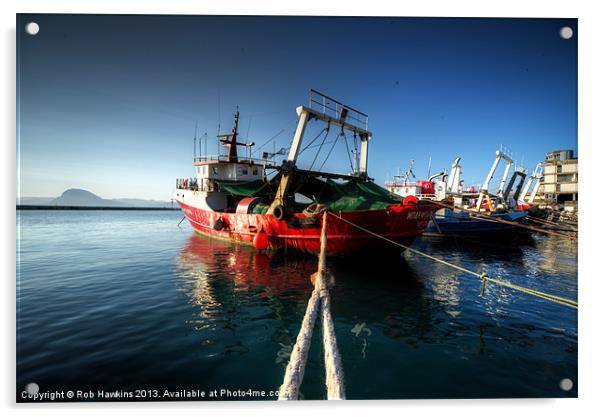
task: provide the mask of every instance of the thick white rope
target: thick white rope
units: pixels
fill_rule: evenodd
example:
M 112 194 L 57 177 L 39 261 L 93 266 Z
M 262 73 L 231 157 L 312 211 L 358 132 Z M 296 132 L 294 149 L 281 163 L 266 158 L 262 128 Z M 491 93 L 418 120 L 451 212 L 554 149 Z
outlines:
M 320 300 L 320 295 L 318 286 L 316 285 L 309 300 L 299 333 L 292 351 L 286 370 L 282 386 L 280 387 L 278 400 L 297 400 L 301 383 L 303 379 L 307 358 L 311 344 L 312 334 L 318 311 Z
M 327 400 L 340 400 L 345 399 L 344 377 L 340 354 L 339 354 L 330 306 L 330 298 L 328 290 L 325 285 L 323 275 L 320 280 L 321 292 L 321 311 L 324 355 L 326 376 Z
M 321 314 L 326 376 L 327 398 L 331 400 L 345 399 L 344 386 L 344 376 L 340 356 L 337 345 L 333 321 L 330 309 L 330 298 L 326 281 L 332 282 L 332 278 L 325 266 L 326 240 L 326 213 L 324 213 L 321 241 L 321 248 L 317 272 L 311 276 L 314 285 L 314 289 L 310 298 L 303 321 L 289 360 L 286 370 L 283 384 L 280 388 L 278 400 L 297 400 L 303 377 L 308 354 L 311 344 L 312 333 L 318 310 L 321 305 Z

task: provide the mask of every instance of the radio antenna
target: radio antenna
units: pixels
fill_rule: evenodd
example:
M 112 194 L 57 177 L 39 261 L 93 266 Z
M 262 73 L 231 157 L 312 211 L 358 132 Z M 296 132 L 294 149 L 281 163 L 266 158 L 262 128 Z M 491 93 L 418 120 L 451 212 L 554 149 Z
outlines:
M 196 120 L 195 124 L 194 143 L 193 152 L 194 156 L 194 160 L 196 160 L 197 154 L 197 136 L 198 124 L 198 120 Z M 200 145 L 199 143 L 199 147 L 200 149 Z
M 218 88 L 218 135 L 222 134 L 221 133 L 221 92 Z
M 248 127 L 247 131 L 246 140 L 248 140 L 251 126 L 251 122 L 252 122 L 253 115 L 250 115 L 249 120 Z

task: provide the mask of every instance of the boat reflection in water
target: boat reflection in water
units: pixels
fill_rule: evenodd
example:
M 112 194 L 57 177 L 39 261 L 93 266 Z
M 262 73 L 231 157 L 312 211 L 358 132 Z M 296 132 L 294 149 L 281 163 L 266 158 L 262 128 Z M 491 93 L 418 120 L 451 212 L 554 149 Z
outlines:
M 317 271 L 317 257 L 295 254 L 284 255 L 278 252 L 259 252 L 250 248 L 204 237 L 195 234 L 190 237 L 177 258 L 178 287 L 190 297 L 192 303 L 201 306 L 203 315 L 210 315 L 231 302 L 236 295 L 249 294 L 252 298 L 269 300 L 270 306 L 275 307 L 279 303 L 292 303 L 304 309 L 313 287 L 310 282 L 310 276 Z M 342 312 L 345 313 L 345 305 L 353 306 L 353 310 L 359 312 L 357 304 L 367 302 L 372 290 L 393 295 L 399 293 L 420 297 L 420 291 L 424 287 L 402 258 L 386 264 L 378 263 L 366 263 L 363 259 L 356 261 L 348 258 L 342 259 L 333 258 L 328 261 L 328 266 L 336 278 L 336 285 L 332 292 L 334 301 L 339 297 L 352 297 L 348 300 L 341 303 Z M 366 310 L 368 318 L 391 302 L 390 309 L 399 304 L 397 297 L 384 298 L 377 309 L 371 307 Z
M 255 314 L 258 322 L 264 321 L 267 327 L 272 327 L 271 340 L 280 346 L 292 347 L 312 289 L 310 277 L 317 269 L 317 257 L 273 252 L 262 253 L 249 248 L 196 235 L 192 235 L 177 257 L 178 288 L 189 297 L 191 303 L 199 308 L 198 314 L 192 321 L 195 331 L 214 330 L 226 322 L 236 320 L 241 313 L 246 315 L 254 308 L 263 312 Z M 402 339 L 409 336 L 413 342 L 431 326 L 430 313 L 434 300 L 423 296 L 424 285 L 408 266 L 402 257 L 387 263 L 369 263 L 364 260 L 329 259 L 328 266 L 335 276 L 336 283 L 332 293 L 333 315 L 336 321 L 337 333 L 343 335 L 342 340 L 364 336 L 378 329 L 387 337 Z
M 343 360 L 347 395 L 349 399 L 404 398 L 446 398 L 557 395 L 558 378 L 575 377 L 576 322 L 574 311 L 490 285 L 481 298 L 479 280 L 406 252 L 403 256 L 383 262 L 364 257 L 328 260 L 328 267 L 334 274 L 336 282 L 331 294 L 337 341 Z M 273 252 L 261 253 L 250 248 L 193 235 L 186 242 L 176 259 L 176 285 L 192 306 L 188 325 L 203 362 L 203 380 L 208 384 L 236 388 L 277 389 L 281 383 L 312 289 L 310 277 L 317 269 L 316 257 Z M 472 247 L 467 249 L 448 242 L 435 244 L 430 240 L 416 241 L 416 248 L 471 269 L 493 272 L 520 284 L 540 289 L 549 286 L 558 289 L 574 281 L 574 273 L 536 277 L 527 274 L 529 262 L 541 264 L 548 244 L 543 241 L 510 250 Z M 316 326 L 301 392 L 305 399 L 324 399 L 324 368 L 320 326 Z M 509 367 L 509 358 L 526 365 Z M 452 383 L 460 375 L 462 384 Z M 517 389 L 515 381 L 524 381 Z

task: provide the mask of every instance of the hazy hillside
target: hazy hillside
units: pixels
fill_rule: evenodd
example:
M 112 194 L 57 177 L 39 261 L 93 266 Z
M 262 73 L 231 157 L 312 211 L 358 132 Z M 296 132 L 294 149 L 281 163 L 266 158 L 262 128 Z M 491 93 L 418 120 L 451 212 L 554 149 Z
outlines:
M 118 206 L 113 200 L 106 200 L 88 191 L 80 189 L 68 189 L 59 197 L 51 201 L 48 205 L 65 206 Z
M 48 205 L 55 198 L 53 197 L 21 197 L 21 198 L 17 200 L 17 204 L 24 205 Z
M 123 198 L 125 199 L 104 199 L 93 193 L 82 189 L 69 189 L 63 192 L 61 196 L 56 198 L 46 197 L 22 197 L 17 204 L 26 205 L 76 206 L 83 207 L 87 206 L 102 207 L 140 207 L 163 208 L 167 208 L 171 207 L 171 201 L 163 201 Z

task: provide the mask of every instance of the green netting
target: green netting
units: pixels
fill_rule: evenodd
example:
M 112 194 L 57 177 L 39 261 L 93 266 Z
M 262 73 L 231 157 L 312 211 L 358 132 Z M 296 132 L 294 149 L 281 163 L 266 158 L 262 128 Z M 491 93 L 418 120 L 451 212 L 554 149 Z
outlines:
M 266 214 L 270 206 L 270 204 L 260 203 L 258 204 L 256 204 L 252 209 L 251 213 L 256 214 Z
M 261 180 L 257 180 L 244 182 L 237 181 L 219 180 L 215 180 L 219 185 L 221 190 L 225 191 L 234 195 L 248 197 L 254 196 L 260 193 L 267 187 L 268 183 Z
M 404 199 L 391 193 L 387 190 L 371 182 L 357 181 L 351 181 L 340 183 L 331 180 L 323 181 L 314 178 L 311 186 L 301 194 L 311 194 L 311 198 L 316 202 L 324 205 L 334 211 L 349 211 L 382 209 L 392 204 L 399 204 Z M 237 196 L 250 197 L 264 194 L 268 191 L 269 183 L 259 180 L 244 182 L 217 180 L 218 184 L 222 190 Z M 265 213 L 270 204 L 259 203 L 251 211 L 256 214 Z M 300 212 L 307 205 L 296 207 Z
M 325 189 L 316 198 L 318 203 L 323 204 L 334 211 L 348 211 L 363 210 L 382 209 L 392 204 L 399 204 L 403 199 L 390 193 L 389 191 L 371 182 L 351 181 L 339 184 L 331 180 L 327 180 Z

